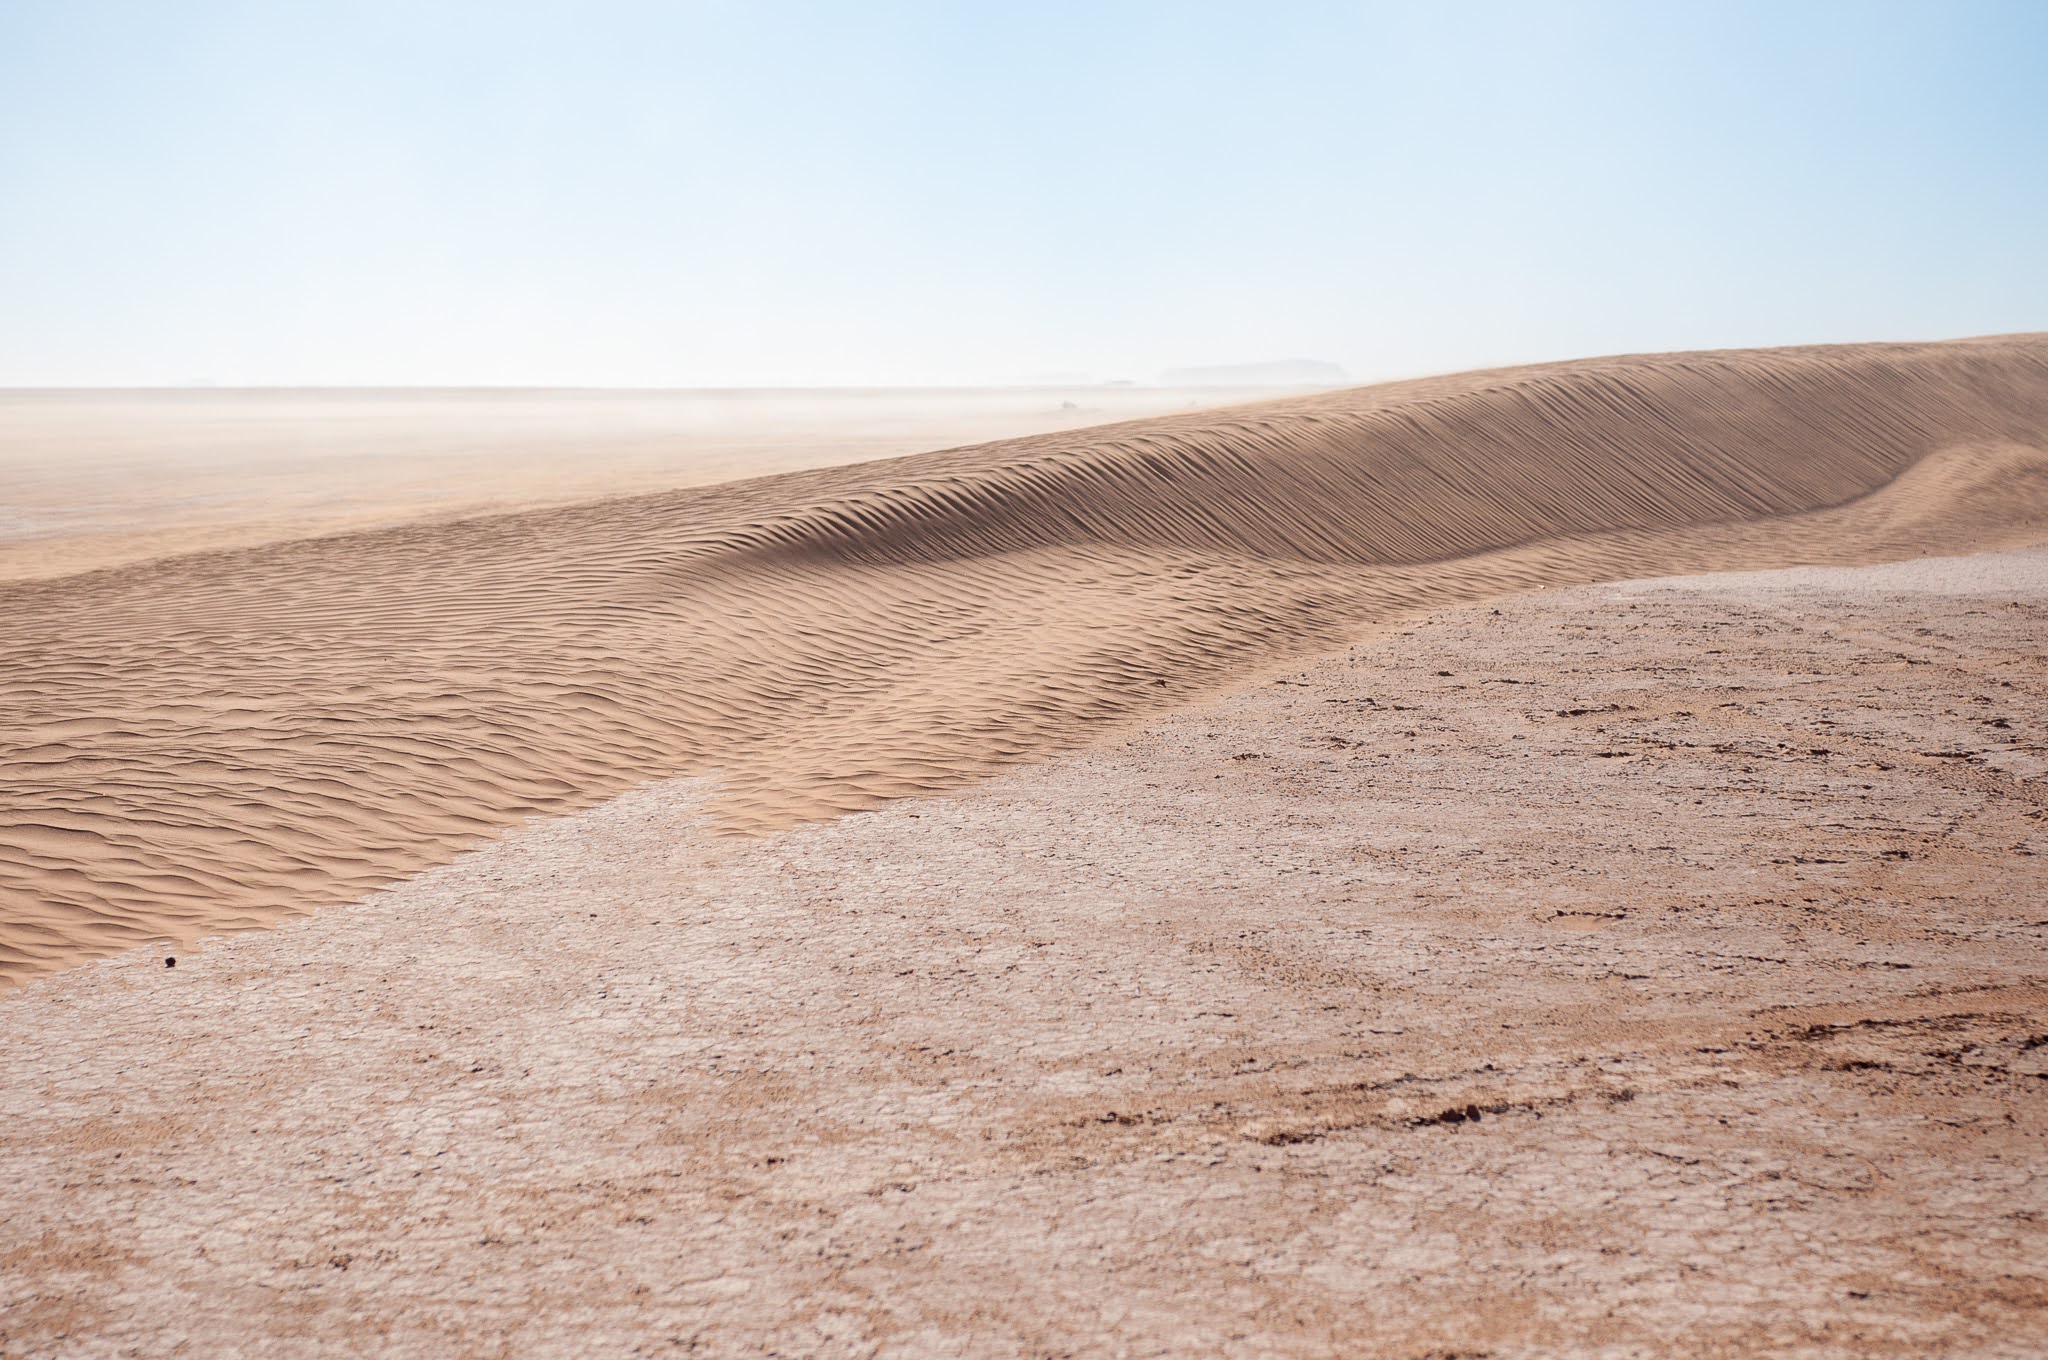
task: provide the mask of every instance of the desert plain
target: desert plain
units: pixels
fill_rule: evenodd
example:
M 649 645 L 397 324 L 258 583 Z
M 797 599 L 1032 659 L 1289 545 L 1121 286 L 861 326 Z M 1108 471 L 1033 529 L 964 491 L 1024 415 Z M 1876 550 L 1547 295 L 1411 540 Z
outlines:
M 107 498 L 88 525 L 50 513 L 7 545 L 0 854 L 1 1355 L 753 1355 L 2022 1356 L 2048 1353 L 2048 744 L 2048 336 L 1975 340 L 1593 359 L 1167 412 L 975 411 L 977 445 L 894 426 L 877 443 L 770 432 L 785 462 L 685 478 L 674 430 L 635 441 L 618 474 L 531 450 L 490 475 L 495 426 L 445 456 L 459 490 L 423 496 L 424 454 L 352 483 L 353 453 L 212 510 L 124 509 L 115 454 L 74 464 Z

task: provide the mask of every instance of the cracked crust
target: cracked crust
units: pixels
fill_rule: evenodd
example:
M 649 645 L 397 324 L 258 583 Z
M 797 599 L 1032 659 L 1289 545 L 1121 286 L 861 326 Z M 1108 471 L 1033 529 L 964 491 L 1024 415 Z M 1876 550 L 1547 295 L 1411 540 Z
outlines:
M 708 833 L 709 785 L 680 780 L 514 834 L 365 902 L 162 960 L 135 953 L 49 978 L 0 1002 L 0 1172 L 14 1189 L 0 1231 L 5 1355 L 717 1355 L 2034 1356 L 2048 1311 L 2048 976 L 2043 885 L 2048 557 L 2035 552 L 1872 569 L 1628 583 L 1444 611 L 1101 744 L 961 791 L 746 842 Z

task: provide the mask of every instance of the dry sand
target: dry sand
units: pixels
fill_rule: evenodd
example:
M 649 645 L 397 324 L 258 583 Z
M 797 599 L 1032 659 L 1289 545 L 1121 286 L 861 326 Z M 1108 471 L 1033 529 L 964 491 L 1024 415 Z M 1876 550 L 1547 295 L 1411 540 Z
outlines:
M 718 775 L 713 821 L 725 831 L 769 830 L 950 787 L 1084 740 L 1419 609 L 1533 588 L 1685 570 L 1864 561 L 2030 542 L 2048 531 L 2048 336 L 1605 359 L 1439 378 L 1168 417 L 700 489 L 182 557 L 1 588 L 0 710 L 10 782 L 0 802 L 0 984 L 164 937 L 182 941 L 350 900 L 533 815 L 583 808 L 655 776 Z
M 906 454 L 1244 400 L 1257 392 L 1093 386 L 995 389 L 590 390 L 586 389 L 0 390 L 0 580 L 45 578 L 168 555 L 685 487 Z
M 2048 336 L 1593 360 L 1306 396 L 724 485 L 172 557 L 0 586 L 0 986 L 0 1355 L 1352 1355 L 2048 1355 L 2048 916 L 2039 856 L 2048 845 L 2048 553 L 1932 558 L 2048 537 Z M 461 506 L 572 494 L 534 453 Z M 230 542 L 307 529 L 243 510 L 178 528 Z M 424 513 L 399 476 L 366 473 L 365 523 Z M 78 551 L 147 556 L 168 543 L 127 522 Z M 1907 565 L 1668 579 L 1670 573 L 1903 559 Z
M 45 979 L 0 1002 L 1 1353 L 11 1356 L 1161 1355 L 2022 1357 L 2048 1350 L 2048 1023 L 2046 553 L 1846 571 L 1818 570 L 1559 590 L 1435 613 L 1089 748 L 952 793 L 750 840 L 715 834 L 722 796 L 709 778 L 673 781 L 510 835 L 363 903 L 164 958 L 140 951 Z

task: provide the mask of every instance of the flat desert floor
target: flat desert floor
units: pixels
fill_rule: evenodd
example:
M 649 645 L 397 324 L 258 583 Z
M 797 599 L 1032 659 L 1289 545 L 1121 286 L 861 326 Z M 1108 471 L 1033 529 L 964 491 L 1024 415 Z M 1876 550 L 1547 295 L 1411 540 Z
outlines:
M 684 487 L 874 459 L 1246 400 L 1253 391 L 1096 386 L 1070 388 L 691 390 L 514 389 L 9 390 L 0 398 L 0 581 L 51 577 L 164 556 Z
M 264 492 L 226 465 L 222 512 L 87 515 L 0 562 L 0 1356 L 1391 1356 L 2044 1356 L 2048 1346 L 2048 334 L 1958 341 L 1614 357 L 1464 374 L 1038 433 L 896 458 L 628 494 L 621 444 L 579 466 L 548 416 L 504 465 L 413 427 L 419 458 L 362 456 L 360 504 L 319 499 L 351 478 L 344 446 L 390 428 L 327 431 L 334 458 Z M 414 490 L 467 468 L 462 495 L 514 497 L 517 512 L 429 511 Z M 870 445 L 816 441 L 798 456 L 841 464 Z
M 1870 568 L 1737 574 L 1553 591 L 1430 615 L 1087 749 L 950 794 L 751 840 L 710 834 L 703 781 L 677 780 L 514 833 L 363 903 L 175 955 L 138 951 L 46 979 L 0 1005 L 6 1355 L 742 1355 L 2031 1356 L 2048 1347 L 2048 746 L 2048 551 Z

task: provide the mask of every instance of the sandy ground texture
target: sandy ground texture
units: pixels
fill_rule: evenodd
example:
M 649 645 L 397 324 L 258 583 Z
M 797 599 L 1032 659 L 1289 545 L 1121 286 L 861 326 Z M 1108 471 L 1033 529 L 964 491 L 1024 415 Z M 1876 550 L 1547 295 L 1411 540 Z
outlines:
M 0 1001 L 1 1352 L 9 1356 L 1060 1356 L 2038 1356 L 2048 1351 L 2048 670 L 2048 552 L 1803 571 L 1556 590 L 1439 613 L 1096 746 L 959 791 L 752 840 L 708 834 L 706 782 L 679 779 L 511 835 L 362 903 L 177 954 L 134 952 L 44 979 Z
M 1078 427 L 1271 394 L 1238 390 L 1104 386 L 1074 388 L 674 390 L 510 389 L 0 390 L 0 580 L 50 577 L 171 555 L 705 484 Z
M 2034 543 L 2048 532 L 2048 334 L 1949 342 L 1615 357 L 1441 377 L 1176 415 L 702 488 L 182 557 L 44 581 L 0 582 L 0 764 L 0 988 L 165 934 L 188 939 L 353 900 L 533 816 L 583 809 L 657 777 L 717 777 L 713 816 L 730 830 L 770 830 L 967 784 L 1348 640 L 1364 626 L 1523 590 L 1702 570 L 1859 563 Z

